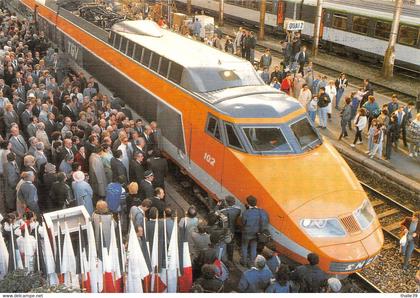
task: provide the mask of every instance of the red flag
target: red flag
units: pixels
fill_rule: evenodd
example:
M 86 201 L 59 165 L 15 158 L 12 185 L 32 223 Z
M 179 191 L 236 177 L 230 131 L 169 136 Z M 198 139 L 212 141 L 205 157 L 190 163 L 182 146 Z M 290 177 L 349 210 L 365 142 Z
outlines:
M 102 222 L 99 223 L 100 227 L 101 249 L 102 253 L 103 279 L 103 293 L 115 293 L 115 288 L 112 271 L 112 261 L 109 256 L 108 251 L 106 247 L 104 247 L 103 240 L 103 235 Z
M 182 274 L 178 279 L 179 287 L 179 291 L 182 292 L 189 292 L 192 287 L 192 268 L 189 249 L 188 242 L 184 240 L 183 245 L 183 257 L 182 255 L 183 260 L 182 264 L 183 264 Z

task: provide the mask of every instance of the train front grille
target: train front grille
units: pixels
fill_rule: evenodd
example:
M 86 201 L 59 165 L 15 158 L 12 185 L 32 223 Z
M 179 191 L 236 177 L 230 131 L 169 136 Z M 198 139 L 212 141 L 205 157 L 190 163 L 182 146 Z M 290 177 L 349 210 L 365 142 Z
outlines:
M 346 229 L 350 234 L 356 233 L 360 231 L 360 228 L 358 224 L 353 215 L 349 215 L 351 216 L 348 216 L 340 218 L 340 219 L 342 223 Z

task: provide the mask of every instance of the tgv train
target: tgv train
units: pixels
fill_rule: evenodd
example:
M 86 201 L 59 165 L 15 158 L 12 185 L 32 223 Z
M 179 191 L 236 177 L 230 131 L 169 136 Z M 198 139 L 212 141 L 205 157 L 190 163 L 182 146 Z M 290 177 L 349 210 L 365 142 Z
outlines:
M 110 87 L 138 113 L 149 121 L 157 119 L 162 133 L 162 149 L 172 160 L 213 197 L 220 198 L 232 195 L 243 205 L 247 196 L 252 195 L 258 199 L 258 206 L 268 211 L 270 220 L 270 230 L 279 250 L 299 262 L 304 262 L 309 252 L 320 254 L 321 266 L 327 272 L 343 274 L 359 270 L 369 264 L 379 253 L 384 242 L 381 227 L 366 194 L 348 166 L 332 145 L 322 139 L 300 104 L 294 99 L 264 84 L 249 62 L 161 28 L 151 21 L 125 21 L 115 25 L 110 34 L 63 9 L 58 10 L 53 1 L 10 0 L 10 4 L 29 14 L 35 12 L 38 25 L 46 35 L 75 61 L 106 86 Z
M 323 6 L 322 24 L 320 32 L 320 43 L 326 50 L 335 52 L 375 64 L 381 62 L 387 48 L 393 19 L 394 3 L 388 3 L 380 1 L 344 0 L 325 0 Z M 414 6 L 403 9 L 397 38 L 395 64 L 399 68 L 420 73 L 420 6 Z M 310 40 L 313 34 L 317 0 L 267 0 L 267 11 L 265 19 L 265 23 L 268 30 L 274 33 L 283 32 L 283 25 L 285 18 L 291 18 L 295 17 L 306 22 L 302 31 L 302 37 Z M 259 25 L 259 0 L 225 0 L 224 11 L 225 18 L 235 21 L 239 21 L 248 26 Z M 202 10 L 206 13 L 217 16 L 219 9 L 219 0 L 191 0 L 194 10 Z M 176 0 L 177 4 L 185 8 L 187 0 Z

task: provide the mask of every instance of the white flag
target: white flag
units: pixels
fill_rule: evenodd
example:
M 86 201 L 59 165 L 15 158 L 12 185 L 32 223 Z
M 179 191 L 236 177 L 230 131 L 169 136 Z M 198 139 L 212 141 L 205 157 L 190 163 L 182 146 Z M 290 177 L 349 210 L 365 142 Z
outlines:
M 76 260 L 74 252 L 70 235 L 68 229 L 67 222 L 65 222 L 65 235 L 64 239 L 62 256 L 61 271 L 64 275 L 64 283 L 67 287 L 76 288 L 80 288 L 78 278 L 76 272 Z
M 179 258 L 178 235 L 178 226 L 175 219 L 168 248 L 168 252 L 167 277 L 168 275 L 167 284 L 167 293 L 177 293 L 177 283 L 179 271 Z
M 8 272 L 9 258 L 9 253 L 8 251 L 2 235 L 0 232 L 0 279 L 1 281 Z
M 48 276 L 48 280 L 50 285 L 57 285 L 58 283 L 58 277 L 55 271 L 55 262 L 53 253 L 48 234 L 47 228 L 45 222 L 42 226 L 43 230 L 43 256 L 46 269 L 46 273 Z
M 92 223 L 88 220 L 87 227 L 88 244 L 89 258 L 89 267 L 90 275 L 91 289 L 92 293 L 98 293 L 102 291 L 103 284 L 102 266 L 100 266 L 97 256 L 97 251 L 95 237 L 93 228 Z
M 141 249 L 132 221 L 131 223 L 129 237 L 127 257 L 128 266 L 127 275 L 127 287 L 126 292 L 131 293 L 143 293 L 142 281 L 145 277 L 149 275 L 149 271 Z

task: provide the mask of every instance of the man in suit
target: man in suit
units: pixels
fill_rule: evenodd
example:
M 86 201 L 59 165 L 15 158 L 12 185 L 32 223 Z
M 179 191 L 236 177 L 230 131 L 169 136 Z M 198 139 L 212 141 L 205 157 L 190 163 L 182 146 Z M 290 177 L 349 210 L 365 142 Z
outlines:
M 112 176 L 113 182 L 117 182 L 118 181 L 118 177 L 121 176 L 125 177 L 125 183 L 123 184 L 127 184 L 128 180 L 127 173 L 126 169 L 122 161 L 122 152 L 121 150 L 117 150 L 114 154 L 114 156 L 111 160 L 111 164 Z
M 154 174 L 153 186 L 156 188 L 157 187 L 165 188 L 164 180 L 168 172 L 168 163 L 166 159 L 162 157 L 160 150 L 156 150 L 155 152 L 154 150 L 154 155 L 147 160 L 148 167 Z
M 19 128 L 17 126 L 13 126 L 15 127 L 12 127 L 10 132 L 11 134 L 9 141 L 12 145 L 11 151 L 16 154 L 16 161 L 20 169 L 23 165 L 23 159 L 25 155 L 28 151 L 28 148 L 26 143 L 24 139 L 20 134 L 19 132 Z
M 299 52 L 297 53 L 295 58 L 297 63 L 299 64 L 299 70 L 298 72 L 302 74 L 303 77 L 304 75 L 304 65 L 307 63 L 308 59 L 308 55 L 306 51 L 306 46 L 302 46 Z
M 57 128 L 55 120 L 55 116 L 53 113 L 49 112 L 48 115 L 48 121 L 45 122 L 45 132 L 46 132 L 48 136 L 50 141 L 51 141 L 51 136 L 53 132 L 57 130 Z
M 15 160 L 15 153 L 11 152 L 7 155 L 7 161 L 4 165 L 5 185 L 5 200 L 6 212 L 11 212 L 16 210 L 16 187 L 18 183 L 20 178 L 20 170 Z
M 166 206 L 165 199 L 165 192 L 162 188 L 158 187 L 154 189 L 154 195 L 152 199 L 151 198 L 152 203 L 152 207 L 158 208 L 157 209 L 159 213 L 159 218 L 163 218 L 164 212 Z
M 134 141 L 135 145 L 133 148 L 133 153 L 136 152 L 140 153 L 142 154 L 144 158 L 143 162 L 144 164 L 147 159 L 147 155 L 148 157 L 147 151 L 145 139 L 142 137 L 140 137 Z
M 144 173 L 145 171 L 142 163 L 144 158 L 143 154 L 139 152 L 135 152 L 133 155 L 133 159 L 131 161 L 130 159 L 129 173 L 130 181 L 133 182 L 137 182 L 139 186 L 144 177 Z
M 152 171 L 148 170 L 145 173 L 144 177 L 146 177 L 141 181 L 140 186 L 140 198 L 144 200 L 144 199 L 148 198 L 152 198 L 154 196 L 154 192 L 153 183 L 154 175 Z
M 26 127 L 26 132 L 28 137 L 30 138 L 35 136 L 36 135 L 38 120 L 39 119 L 35 116 L 33 116 L 29 119 L 31 120 L 30 124 Z
M 26 132 L 26 128 L 28 127 L 31 122 L 31 117 L 33 116 L 32 111 L 32 104 L 29 102 L 32 97 L 32 95 L 31 93 L 29 98 L 28 96 L 28 101 L 25 105 L 25 112 L 24 110 L 20 117 L 20 121 L 24 132 Z
M 134 130 L 135 130 L 140 134 L 138 135 L 143 135 L 144 131 L 143 123 L 141 119 L 140 118 L 135 121 L 135 126 Z
M 40 141 L 35 137 L 30 137 L 28 141 L 29 141 L 29 145 L 30 145 L 28 149 L 27 153 L 33 156 L 35 156 L 36 148 L 36 144 Z
M 8 137 L 11 128 L 13 123 L 15 123 L 19 125 L 19 117 L 13 108 L 14 107 L 10 104 L 7 104 L 5 109 L 4 118 L 3 117 L 4 121 L 6 130 L 6 137 Z
M 5 83 L 4 79 L 0 79 L 0 91 L 2 91 L 4 96 L 8 97 L 10 100 L 12 97 L 12 93 L 11 88 L 7 85 Z
M 153 132 L 152 128 L 148 125 L 145 126 L 145 132 L 144 130 L 143 136 L 145 140 L 146 144 L 147 152 L 148 155 L 151 155 L 154 149 L 155 145 L 155 143 L 152 135 L 153 133 Z

